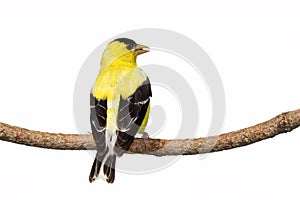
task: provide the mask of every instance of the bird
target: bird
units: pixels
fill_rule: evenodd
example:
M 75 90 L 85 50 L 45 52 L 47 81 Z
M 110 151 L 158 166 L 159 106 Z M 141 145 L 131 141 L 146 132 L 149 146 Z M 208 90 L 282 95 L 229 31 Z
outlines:
M 113 183 L 115 179 L 115 173 L 116 157 L 122 156 L 130 147 L 134 140 L 136 134 L 141 133 L 143 134 L 148 121 L 150 109 L 150 99 L 152 96 L 150 81 L 146 73 L 141 68 L 137 66 L 137 56 L 150 51 L 149 47 L 144 45 L 138 44 L 133 40 L 128 38 L 117 38 L 109 43 L 103 51 L 101 60 L 99 73 L 92 87 L 90 94 L 90 121 L 93 138 L 96 144 L 97 152 L 91 170 L 88 181 L 92 182 L 99 178 L 101 178 L 109 183 Z

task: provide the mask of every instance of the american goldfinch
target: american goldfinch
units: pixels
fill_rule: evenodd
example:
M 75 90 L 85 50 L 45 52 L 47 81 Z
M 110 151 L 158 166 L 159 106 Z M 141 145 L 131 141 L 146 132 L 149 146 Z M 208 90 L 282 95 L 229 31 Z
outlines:
M 97 152 L 90 174 L 89 179 L 90 183 L 100 177 L 109 183 L 113 183 L 115 178 L 115 171 L 116 157 L 120 156 L 129 149 L 137 133 L 143 133 L 148 120 L 150 108 L 150 98 L 152 95 L 150 81 L 145 72 L 137 66 L 136 61 L 137 56 L 150 51 L 147 46 L 141 45 L 130 39 L 126 38 L 118 38 L 108 44 L 102 55 L 100 71 L 92 87 L 90 97 L 90 119 L 93 137 L 97 147 Z

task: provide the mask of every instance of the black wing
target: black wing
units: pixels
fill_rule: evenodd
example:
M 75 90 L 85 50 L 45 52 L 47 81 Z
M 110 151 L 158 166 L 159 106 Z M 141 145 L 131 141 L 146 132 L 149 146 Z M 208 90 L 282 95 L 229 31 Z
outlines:
M 113 183 L 115 178 L 115 169 L 116 155 L 109 155 L 105 161 L 104 158 L 108 155 L 106 155 L 108 152 L 108 148 L 106 144 L 105 130 L 106 130 L 107 107 L 107 100 L 97 100 L 91 93 L 90 100 L 90 111 L 91 109 L 90 117 L 92 132 L 97 148 L 97 152 L 96 157 L 92 166 L 92 167 L 89 178 L 90 182 L 93 182 L 99 176 L 100 170 L 102 165 L 104 165 L 103 172 L 106 177 L 106 181 L 109 183 Z
M 107 100 L 97 100 L 91 93 L 90 95 L 90 119 L 93 137 L 95 141 L 97 148 L 97 150 L 100 155 L 104 155 L 107 150 L 106 148 L 105 139 L 106 122 L 107 114 Z
M 150 98 L 152 95 L 150 82 L 148 78 L 147 78 L 140 87 L 138 87 L 134 93 L 126 99 L 120 97 L 120 101 L 118 113 L 118 117 L 117 121 L 119 130 L 117 134 L 118 134 L 114 150 L 117 155 L 120 156 L 126 151 L 128 150 L 134 139 L 134 137 L 138 131 L 143 121 L 147 111 L 150 102 Z

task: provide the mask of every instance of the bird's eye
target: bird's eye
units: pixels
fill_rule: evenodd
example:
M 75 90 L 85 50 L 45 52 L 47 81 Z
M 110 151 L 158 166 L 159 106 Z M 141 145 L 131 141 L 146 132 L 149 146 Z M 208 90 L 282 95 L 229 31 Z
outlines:
M 128 50 L 132 50 L 134 47 L 134 45 L 130 43 L 131 44 L 127 44 L 126 47 Z

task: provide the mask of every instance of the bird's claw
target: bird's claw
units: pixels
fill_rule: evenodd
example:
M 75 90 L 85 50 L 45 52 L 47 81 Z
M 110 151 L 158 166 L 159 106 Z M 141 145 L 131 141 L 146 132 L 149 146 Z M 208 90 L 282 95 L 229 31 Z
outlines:
M 142 135 L 143 140 L 144 139 L 148 139 L 149 138 L 149 134 L 147 132 L 143 132 L 141 133 Z

